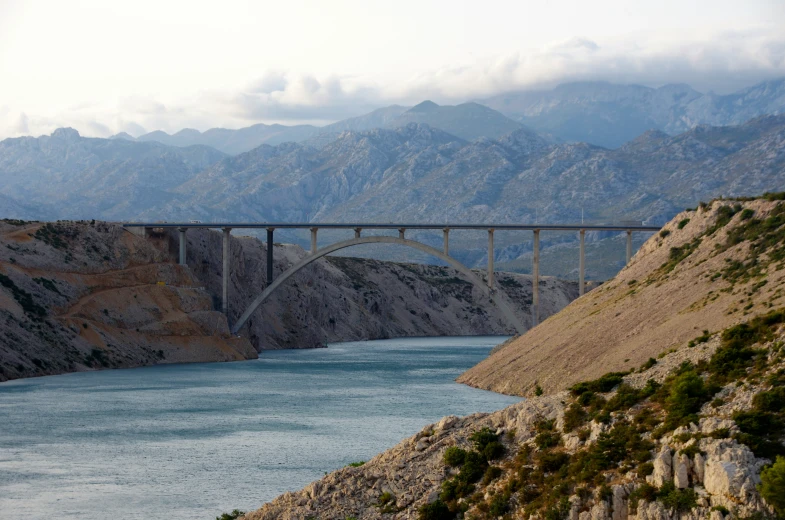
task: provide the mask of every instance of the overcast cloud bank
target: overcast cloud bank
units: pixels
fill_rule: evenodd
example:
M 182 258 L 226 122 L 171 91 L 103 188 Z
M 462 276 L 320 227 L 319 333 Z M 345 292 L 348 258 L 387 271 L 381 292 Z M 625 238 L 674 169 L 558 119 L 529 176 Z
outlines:
M 656 35 L 605 44 L 583 37 L 524 52 L 517 52 L 487 60 L 436 69 L 431 72 L 384 84 L 364 75 L 320 77 L 280 70 L 263 72 L 246 85 L 234 89 L 204 91 L 193 99 L 161 100 L 139 96 L 120 98 L 113 106 L 96 104 L 70 107 L 55 114 L 36 114 L 0 98 L 0 138 L 48 134 L 58 127 L 70 126 L 87 136 L 106 137 L 119 132 L 126 132 L 134 136 L 158 129 L 173 133 L 183 128 L 207 129 L 214 127 L 238 128 L 261 122 L 293 124 L 309 123 L 319 125 L 354 116 L 391 104 L 415 104 L 427 98 L 442 104 L 458 103 L 516 90 L 549 88 L 561 83 L 576 81 L 604 81 L 658 86 L 669 83 L 686 83 L 701 91 L 713 90 L 724 94 L 767 79 L 785 76 L 785 33 L 773 31 L 749 30 L 717 33 L 709 37 L 673 42 Z

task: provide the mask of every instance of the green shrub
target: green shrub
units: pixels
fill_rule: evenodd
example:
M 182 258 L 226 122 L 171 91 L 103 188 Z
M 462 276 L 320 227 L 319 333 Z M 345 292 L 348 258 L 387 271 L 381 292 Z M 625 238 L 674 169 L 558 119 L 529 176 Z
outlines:
M 383 492 L 379 497 L 377 501 L 376 506 L 381 514 L 390 513 L 398 512 L 398 508 L 396 506 L 396 501 L 395 497 L 392 493 L 388 492 Z
M 488 484 L 502 475 L 502 471 L 500 467 L 496 466 L 489 466 L 482 477 L 481 484 L 487 486 Z
M 743 220 L 748 220 L 753 216 L 755 212 L 751 209 L 747 208 L 741 212 L 740 219 Z
M 565 432 L 570 432 L 581 426 L 586 422 L 588 415 L 582 407 L 577 403 L 573 403 L 565 410 L 564 417 L 564 428 Z
M 229 513 L 224 513 L 217 517 L 216 516 L 216 520 L 235 520 L 246 513 L 237 509 L 236 509 Z
M 655 358 L 651 357 L 650 357 L 648 361 L 647 361 L 640 367 L 640 371 L 642 372 L 651 368 L 655 365 L 657 364 L 657 360 Z
M 457 467 L 462 465 L 466 459 L 467 451 L 456 446 L 451 446 L 446 449 L 444 455 L 444 461 L 447 466 L 453 467 Z
M 482 453 L 487 461 L 498 459 L 503 456 L 506 450 L 503 444 L 497 441 L 490 441 L 484 448 Z
M 483 476 L 488 466 L 488 464 L 484 456 L 477 452 L 473 451 L 471 452 L 467 452 L 464 463 L 457 477 L 458 479 L 468 483 L 473 483 L 479 480 Z
M 705 402 L 709 400 L 718 389 L 705 384 L 703 379 L 689 362 L 685 362 L 676 372 L 670 375 L 655 395 L 654 399 L 662 403 L 667 411 L 664 427 L 669 431 L 679 426 L 685 426 L 692 422 L 698 422 L 697 413 Z
M 764 469 L 761 473 L 761 483 L 758 488 L 762 496 L 766 501 L 777 513 L 781 517 L 785 517 L 785 457 L 778 456 L 774 464 Z
M 660 231 L 659 235 L 661 238 L 665 238 L 671 234 L 670 230 L 664 229 Z
M 549 431 L 543 431 L 536 436 L 534 441 L 538 448 L 542 449 L 546 449 L 551 448 L 556 446 L 560 443 L 561 437 L 557 432 Z
M 418 520 L 452 520 L 455 518 L 455 514 L 451 512 L 447 505 L 438 498 L 435 502 L 421 506 L 418 512 Z
M 503 515 L 508 511 L 509 507 L 509 497 L 507 497 L 503 494 L 497 494 L 493 496 L 489 505 L 489 514 L 492 518 L 496 518 Z
M 638 465 L 637 472 L 640 477 L 644 477 L 653 474 L 654 468 L 653 463 L 649 462 L 645 462 Z
M 562 452 L 556 452 L 544 451 L 538 454 L 537 459 L 540 469 L 547 473 L 552 473 L 558 471 L 570 461 L 570 457 L 569 454 Z
M 365 461 L 356 461 L 358 462 L 353 462 L 348 464 L 348 467 L 359 467 L 364 465 L 365 463 Z
M 690 222 L 690 218 L 686 218 L 682 220 L 677 224 L 678 229 L 682 229 Z
M 485 448 L 489 443 L 498 441 L 498 435 L 487 427 L 483 427 L 483 428 L 472 433 L 469 439 L 473 444 L 475 449 L 479 452 L 482 453 Z
M 612 390 L 623 381 L 623 377 L 630 372 L 612 372 L 604 375 L 596 380 L 578 383 L 570 388 L 572 395 L 579 396 L 587 392 L 599 392 L 604 393 Z
M 697 507 L 697 495 L 694 490 L 690 488 L 682 489 L 678 489 L 672 481 L 666 481 L 660 489 L 657 495 L 662 504 L 666 507 L 677 512 L 685 512 Z
M 641 500 L 648 502 L 656 501 L 658 489 L 644 481 L 641 485 L 630 494 L 629 499 L 631 512 L 634 512 L 637 508 L 638 502 Z
M 755 409 L 766 412 L 781 412 L 785 411 L 785 387 L 778 387 L 768 391 L 760 392 L 754 396 L 752 403 Z
M 535 387 L 535 392 L 534 390 L 535 396 L 539 396 L 543 395 L 544 391 L 543 390 L 539 384 L 538 383 Z

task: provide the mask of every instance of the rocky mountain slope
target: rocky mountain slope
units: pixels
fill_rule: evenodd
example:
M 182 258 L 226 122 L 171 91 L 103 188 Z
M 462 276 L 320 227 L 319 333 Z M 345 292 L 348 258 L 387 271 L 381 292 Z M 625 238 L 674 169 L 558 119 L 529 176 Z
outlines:
M 519 395 L 531 395 L 538 384 L 547 391 L 560 390 L 580 380 L 596 378 L 608 371 L 623 371 L 642 364 L 648 359 L 703 335 L 704 330 L 715 332 L 726 328 L 743 319 L 766 313 L 774 306 L 782 305 L 785 297 L 785 204 L 782 200 L 738 201 L 718 201 L 681 213 L 643 246 L 628 265 L 611 281 L 575 301 L 561 312 L 462 375 L 458 381 L 482 388 Z
M 230 336 L 225 316 L 213 310 L 212 299 L 188 270 L 176 265 L 154 245 L 115 226 L 100 222 L 29 223 L 5 220 L 0 223 L 0 380 L 103 368 L 121 368 L 163 363 L 255 359 L 256 351 L 246 339 Z
M 622 85 L 603 82 L 591 82 L 564 84 L 551 90 L 511 92 L 480 101 L 484 104 L 536 130 L 549 133 L 566 141 L 581 142 L 612 148 L 618 147 L 648 130 L 659 130 L 675 136 L 699 125 L 725 126 L 742 124 L 759 116 L 785 113 L 785 78 L 763 82 L 729 95 L 703 94 L 684 84 L 674 84 L 653 88 L 636 85 Z
M 114 225 L 96 221 L 41 223 L 0 220 L 0 380 L 91 369 L 128 367 L 171 362 L 218 361 L 254 358 L 258 349 L 316 347 L 328 342 L 408 336 L 506 334 L 514 331 L 489 300 L 451 269 L 432 266 L 401 264 L 346 258 L 324 258 L 280 288 L 251 319 L 238 338 L 230 335 L 226 319 L 220 311 L 221 277 L 221 238 L 217 232 L 188 232 L 188 269 L 175 264 L 176 237 L 162 233 L 145 240 Z M 235 320 L 266 285 L 266 250 L 255 238 L 237 237 L 232 239 L 232 279 L 229 319 Z M 531 321 L 531 279 L 527 276 L 499 274 L 497 280 L 525 324 Z M 577 296 L 577 284 L 544 278 L 540 290 L 543 316 L 556 312 Z M 305 254 L 301 247 L 276 244 L 274 271 L 279 273 Z
M 639 315 L 637 324 L 643 331 L 668 321 L 689 321 L 692 338 L 676 329 L 660 328 L 660 335 L 669 335 L 666 351 L 639 364 L 609 362 L 596 347 L 587 360 L 585 343 L 577 336 L 550 359 L 575 358 L 596 368 L 605 365 L 600 377 L 582 380 L 560 365 L 561 385 L 553 374 L 542 381 L 546 388 L 568 388 L 532 398 L 494 413 L 444 418 L 363 464 L 340 469 L 296 492 L 288 493 L 241 517 L 248 520 L 297 519 L 415 519 L 420 520 L 501 519 L 637 520 L 775 518 L 785 515 L 785 429 L 785 309 L 782 305 L 785 214 L 785 201 L 756 201 L 741 204 L 717 202 L 672 223 L 663 237 L 652 239 L 618 279 L 588 294 L 540 326 L 580 324 L 620 302 L 637 309 L 647 290 L 670 289 L 675 297 L 648 306 L 649 314 Z M 610 317 L 594 324 L 609 338 L 634 335 L 638 330 L 621 326 Z M 706 279 L 722 280 L 722 291 L 704 293 Z M 520 340 L 500 348 L 489 360 L 514 351 Z M 684 307 L 681 301 L 687 292 L 697 295 L 697 305 Z M 508 359 L 520 368 L 519 360 L 531 354 L 518 350 L 518 355 Z M 719 305 L 723 312 L 700 310 Z M 629 276 L 634 272 L 642 277 L 634 282 Z M 606 372 L 622 365 L 625 371 Z M 590 335 L 589 325 L 580 330 Z M 584 309 L 580 318 L 574 308 Z
M 261 147 L 230 158 L 204 147 L 176 148 L 157 144 L 81 138 L 72 131 L 57 131 L 53 137 L 6 140 L 0 144 L 0 194 L 9 197 L 7 207 L 29 217 L 30 206 L 40 206 L 43 213 L 61 218 L 144 219 L 149 220 L 320 221 L 433 222 L 558 222 L 635 220 L 661 224 L 699 200 L 721 195 L 735 196 L 780 189 L 785 183 L 785 115 L 760 118 L 738 127 L 699 127 L 675 137 L 652 131 L 614 151 L 583 144 L 554 144 L 523 128 L 495 140 L 484 139 L 468 142 L 425 125 L 412 123 L 402 128 L 343 133 L 338 139 L 320 149 L 295 143 Z M 474 266 L 485 265 L 485 243 L 456 234 L 453 250 L 460 259 Z M 499 235 L 497 242 L 499 258 L 509 262 L 526 253 L 519 235 Z M 544 248 L 563 239 L 555 235 L 544 236 Z M 422 234 L 418 238 L 437 245 L 441 237 Z

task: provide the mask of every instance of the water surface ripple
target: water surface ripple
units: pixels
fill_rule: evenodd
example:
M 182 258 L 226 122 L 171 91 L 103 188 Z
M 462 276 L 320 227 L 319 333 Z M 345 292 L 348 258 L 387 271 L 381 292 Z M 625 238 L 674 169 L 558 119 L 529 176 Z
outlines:
M 174 365 L 51 376 L 0 384 L 0 518 L 145 519 L 211 519 L 223 511 L 254 508 L 288 490 L 297 490 L 326 473 L 352 462 L 369 458 L 445 415 L 497 410 L 519 399 L 454 384 L 454 377 L 486 356 L 489 350 L 506 338 L 492 337 L 402 339 L 332 344 L 326 349 L 264 352 L 259 360 L 231 363 Z

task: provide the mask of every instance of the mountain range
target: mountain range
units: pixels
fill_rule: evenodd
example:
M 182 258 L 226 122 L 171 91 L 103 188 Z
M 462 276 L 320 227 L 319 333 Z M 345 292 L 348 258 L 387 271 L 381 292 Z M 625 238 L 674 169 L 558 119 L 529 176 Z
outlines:
M 173 146 L 207 145 L 232 155 L 248 151 L 262 144 L 276 145 L 285 142 L 303 142 L 319 148 L 336 139 L 344 131 L 364 131 L 376 128 L 398 128 L 412 122 L 423 123 L 467 140 L 483 137 L 497 138 L 521 127 L 528 127 L 559 141 L 588 143 L 609 148 L 617 148 L 652 128 L 674 136 L 702 124 L 717 126 L 738 125 L 761 115 L 785 113 L 785 78 L 760 83 L 732 94 L 701 93 L 684 84 L 671 84 L 656 88 L 600 82 L 571 83 L 558 86 L 554 89 L 511 92 L 486 99 L 453 106 L 440 106 L 430 101 L 425 101 L 413 107 L 394 105 L 378 109 L 364 115 L 347 119 L 322 127 L 307 125 L 288 126 L 259 124 L 236 130 L 216 128 L 202 132 L 192 129 L 185 129 L 171 135 L 159 130 L 137 137 L 138 141 L 154 141 Z M 123 133 L 112 137 L 133 140 L 133 136 Z
M 514 92 L 493 97 L 480 102 L 531 128 L 551 134 L 566 141 L 586 142 L 614 149 L 649 129 L 657 129 L 672 135 L 681 133 L 702 124 L 717 126 L 738 125 L 760 115 L 780 114 L 785 112 L 785 77 L 764 82 L 728 95 L 698 92 L 684 84 L 671 84 L 656 88 L 634 85 L 621 85 L 602 82 L 576 83 L 561 85 L 551 90 Z

